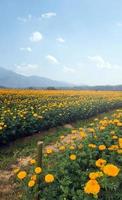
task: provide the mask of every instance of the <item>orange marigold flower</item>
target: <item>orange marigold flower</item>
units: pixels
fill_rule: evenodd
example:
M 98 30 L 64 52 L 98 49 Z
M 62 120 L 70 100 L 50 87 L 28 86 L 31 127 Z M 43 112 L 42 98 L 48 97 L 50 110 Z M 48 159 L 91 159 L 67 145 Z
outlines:
M 95 179 L 104 175 L 103 174 L 102 172 L 91 172 L 89 175 L 90 180 L 91 179 Z
M 84 188 L 84 192 L 86 193 L 95 195 L 99 193 L 100 189 L 100 187 L 99 183 L 95 180 L 89 180 L 86 184 Z
M 17 175 L 17 176 L 20 180 L 24 179 L 27 175 L 26 171 L 20 171 Z
M 42 168 L 40 167 L 36 167 L 35 169 L 35 173 L 38 174 L 40 174 L 42 172 Z
M 96 162 L 96 166 L 101 168 L 106 164 L 106 160 L 102 159 L 98 159 Z
M 99 145 L 98 147 L 100 151 L 102 151 L 106 149 L 106 146 L 104 145 Z
M 45 177 L 45 182 L 48 183 L 52 183 L 54 180 L 54 176 L 51 174 L 47 174 Z
M 53 152 L 54 151 L 50 148 L 49 147 L 46 151 L 47 154 L 52 154 Z
M 35 185 L 35 181 L 34 180 L 30 180 L 28 183 L 28 187 L 30 187 L 30 188 L 34 186 Z
M 113 177 L 117 176 L 120 170 L 118 167 L 112 164 L 107 164 L 107 165 L 103 167 L 103 170 L 104 174 L 108 175 L 109 176 L 113 176 Z
M 32 164 L 35 164 L 37 162 L 35 161 L 37 160 L 33 159 L 29 161 L 31 165 Z

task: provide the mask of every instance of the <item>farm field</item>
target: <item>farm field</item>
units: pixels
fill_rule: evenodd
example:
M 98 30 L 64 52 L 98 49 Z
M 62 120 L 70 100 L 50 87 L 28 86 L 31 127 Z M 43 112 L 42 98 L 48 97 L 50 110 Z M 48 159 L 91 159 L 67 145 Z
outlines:
M 105 112 L 115 108 L 118 108 L 122 106 L 122 92 L 111 92 L 89 91 L 67 91 L 59 90 L 51 91 L 41 90 L 43 91 L 35 90 L 0 90 L 0 145 L 5 144 L 22 137 L 30 135 L 36 132 L 67 123 L 73 122 L 77 120 L 83 119 L 87 119 L 99 113 Z
M 35 199 L 35 195 L 37 190 L 37 179 L 40 178 L 39 186 L 40 188 L 40 199 L 50 199 L 48 200 L 57 199 L 81 199 L 85 199 L 89 200 L 96 199 L 106 200 L 111 199 L 121 199 L 122 195 L 121 190 L 122 175 L 121 171 L 122 161 L 122 148 L 121 144 L 122 132 L 122 110 L 118 109 L 118 110 L 103 114 L 97 116 L 88 120 L 83 120 L 72 125 L 72 128 L 68 129 L 64 128 L 60 128 L 55 131 L 56 136 L 52 138 L 48 131 L 46 136 L 37 137 L 37 135 L 26 138 L 28 140 L 21 140 L 6 148 L 2 149 L 1 154 L 7 158 L 9 164 L 6 164 L 1 171 L 4 175 L 4 169 L 8 170 L 8 174 L 11 174 L 11 178 L 7 180 L 11 187 L 11 191 L 4 193 L 0 193 L 3 200 L 12 198 L 13 200 L 18 199 Z M 37 168 L 36 159 L 36 143 L 39 139 L 44 141 L 43 150 L 43 164 L 41 168 Z M 16 162 L 9 162 L 10 156 L 16 158 Z M 48 181 L 45 180 L 45 176 L 51 174 Z M 32 183 L 32 187 L 29 186 L 29 182 Z M 20 193 L 21 185 L 23 189 Z M 90 187 L 86 187 L 90 183 Z M 114 195 L 111 191 L 115 191 Z M 24 170 L 25 175 L 22 174 Z M 33 140 L 35 136 L 36 140 Z M 7 183 L 5 183 L 6 188 Z
M 61 200 L 92 200 L 96 199 L 105 200 L 122 200 L 122 194 L 121 190 L 122 186 L 122 125 L 122 92 L 79 91 L 59 91 L 61 90 L 51 91 L 21 90 L 0 90 L 0 101 L 2 106 L 0 108 L 0 141 L 1 145 L 0 150 L 0 199 L 6 200 L 11 199 L 15 200 L 18 199 L 26 200 L 37 199 L 37 193 L 39 199 L 48 200 L 58 199 Z M 43 141 L 43 154 L 42 163 L 37 163 L 37 147 L 36 145 L 39 140 Z

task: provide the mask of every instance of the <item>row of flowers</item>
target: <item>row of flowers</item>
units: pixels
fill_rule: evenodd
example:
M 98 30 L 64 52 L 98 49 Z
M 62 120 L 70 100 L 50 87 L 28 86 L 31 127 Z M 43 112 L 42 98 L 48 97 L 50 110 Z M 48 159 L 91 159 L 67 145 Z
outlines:
M 35 159 L 30 160 L 28 170 L 22 171 L 19 169 L 15 169 L 14 172 L 17 173 L 17 181 L 21 180 L 21 183 L 24 190 L 25 191 L 22 198 L 29 199 L 34 199 L 38 193 L 39 199 L 48 200 L 55 200 L 64 199 L 68 200 L 72 199 L 77 200 L 91 200 L 95 199 L 104 200 L 118 200 L 122 199 L 121 185 L 122 181 L 122 126 L 120 126 L 122 119 L 122 110 L 118 110 L 108 118 L 108 116 L 101 120 L 96 119 L 87 127 L 80 128 L 72 131 L 70 135 L 70 139 L 64 134 L 60 136 L 57 145 L 54 149 L 50 147 L 46 148 L 44 152 L 43 160 L 43 164 L 41 167 L 37 166 Z
M 59 125 L 80 119 L 86 119 L 92 116 L 110 109 L 119 108 L 122 104 L 122 92 L 107 92 L 85 91 L 61 91 L 55 90 L 57 91 L 25 90 L 8 90 L 0 90 L 0 105 L 1 103 L 0 110 L 0 144 L 5 144 L 18 138 L 33 134 L 33 133 Z

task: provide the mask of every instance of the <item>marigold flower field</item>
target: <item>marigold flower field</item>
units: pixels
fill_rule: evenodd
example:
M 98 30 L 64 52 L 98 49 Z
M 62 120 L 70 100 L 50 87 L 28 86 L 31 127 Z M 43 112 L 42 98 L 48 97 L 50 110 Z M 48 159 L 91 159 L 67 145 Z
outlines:
M 95 118 L 92 123 L 89 124 L 88 127 L 82 127 L 75 129 L 71 130 L 71 132 L 68 136 L 63 133 L 58 139 L 56 147 L 54 148 L 49 147 L 44 150 L 43 155 L 43 159 L 42 166 L 38 166 L 35 158 L 32 158 L 29 162 L 27 168 L 19 169 L 19 168 L 14 170 L 15 176 L 17 181 L 21 186 L 24 192 L 23 191 L 22 199 L 28 200 L 29 199 L 36 199 L 38 193 L 38 199 L 47 200 L 93 200 L 97 199 L 102 200 L 122 200 L 122 109 L 117 109 L 111 116 L 101 119 Z M 67 140 L 67 136 L 69 139 L 71 140 Z
M 110 92 L 88 91 L 68 91 L 58 90 L 54 91 L 38 90 L 14 90 L 1 89 L 0 92 L 0 144 L 5 144 L 11 141 L 21 137 L 33 134 L 35 132 L 53 127 L 81 119 L 86 119 L 94 115 L 114 108 L 118 108 L 122 106 L 122 92 Z

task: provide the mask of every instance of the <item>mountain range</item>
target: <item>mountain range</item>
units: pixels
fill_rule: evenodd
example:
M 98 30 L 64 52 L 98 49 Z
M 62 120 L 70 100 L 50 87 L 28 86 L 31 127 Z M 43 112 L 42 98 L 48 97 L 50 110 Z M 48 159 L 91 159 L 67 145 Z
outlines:
M 0 87 L 3 88 L 37 88 L 35 89 L 44 88 L 64 88 L 69 89 L 69 88 L 77 90 L 107 90 L 118 91 L 122 91 L 122 85 L 105 85 L 91 86 L 80 84 L 82 85 L 77 86 L 77 85 L 65 82 L 53 80 L 48 78 L 37 76 L 25 76 L 12 71 L 4 68 L 0 67 Z
M 0 87 L 15 88 L 31 88 L 29 87 L 38 88 L 57 87 L 73 87 L 74 85 L 69 83 L 53 80 L 44 77 L 34 76 L 25 76 L 12 71 L 4 68 L 0 67 Z

